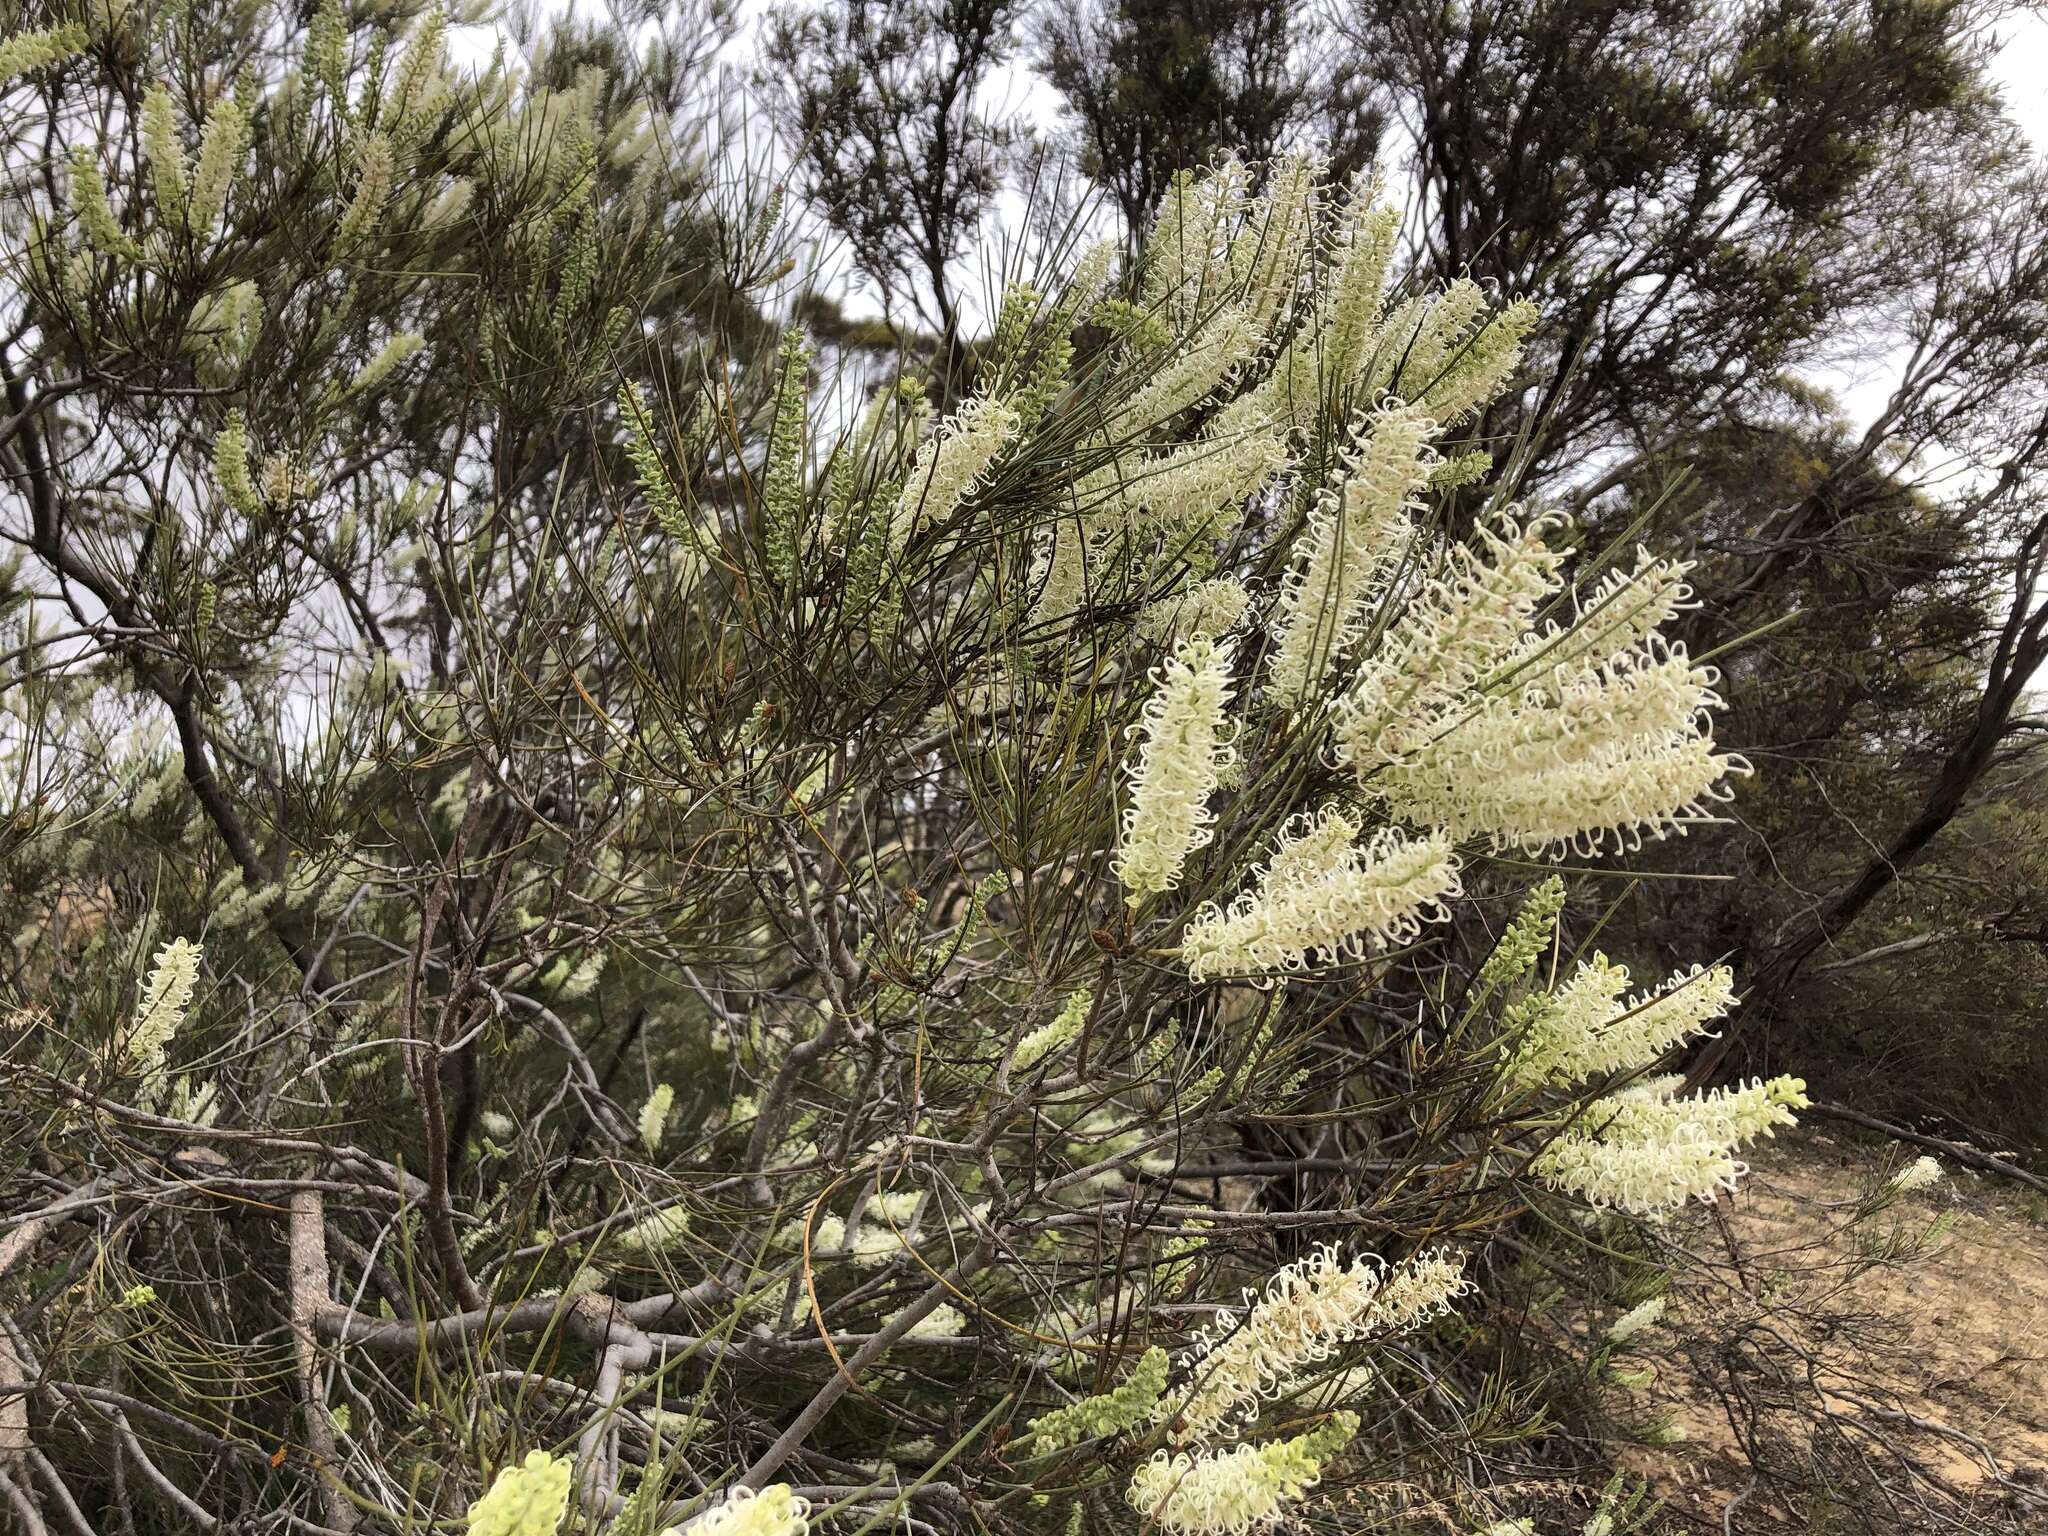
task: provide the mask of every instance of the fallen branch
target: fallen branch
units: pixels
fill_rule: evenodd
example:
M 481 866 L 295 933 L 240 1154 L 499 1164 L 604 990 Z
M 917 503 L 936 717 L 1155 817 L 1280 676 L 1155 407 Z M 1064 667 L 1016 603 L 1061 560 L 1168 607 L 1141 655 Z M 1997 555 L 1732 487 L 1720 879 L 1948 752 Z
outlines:
M 1964 1166 L 2010 1178 L 2048 1194 L 2048 1180 L 1995 1155 L 1965 1144 L 1911 1130 L 1855 1110 L 1813 1102 L 1804 1113 L 1875 1131 L 1895 1140 L 1933 1150 Z

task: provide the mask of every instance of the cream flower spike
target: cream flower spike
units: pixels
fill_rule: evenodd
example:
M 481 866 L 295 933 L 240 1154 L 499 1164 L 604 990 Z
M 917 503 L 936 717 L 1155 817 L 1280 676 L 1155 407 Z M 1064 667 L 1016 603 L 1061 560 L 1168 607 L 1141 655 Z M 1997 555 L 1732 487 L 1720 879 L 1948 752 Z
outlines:
M 1251 596 L 1241 582 L 1231 577 L 1216 577 L 1192 585 L 1184 591 L 1152 602 L 1140 613 L 1135 628 L 1140 637 L 1150 642 L 1177 646 L 1191 637 L 1216 638 L 1235 628 L 1247 610 Z
M 1747 1169 L 1734 1154 L 1744 1143 L 1796 1122 L 1793 1111 L 1809 1103 L 1799 1078 L 1782 1077 L 1684 1098 L 1673 1097 L 1678 1078 L 1654 1079 L 1596 1102 L 1581 1125 L 1562 1132 L 1537 1158 L 1533 1170 L 1553 1187 L 1575 1194 L 1596 1206 L 1613 1206 L 1638 1214 L 1650 1214 L 1734 1188 Z
M 1132 903 L 1175 887 L 1189 853 L 1211 841 L 1213 816 L 1207 805 L 1223 770 L 1235 760 L 1234 750 L 1224 743 L 1233 648 L 1199 636 L 1182 643 L 1170 662 L 1155 671 L 1156 689 L 1135 732 L 1143 738 L 1131 770 L 1132 788 L 1115 867 Z
M 946 521 L 979 482 L 999 453 L 1017 436 L 1023 420 L 1013 406 L 991 396 L 977 396 L 941 425 L 919 451 L 888 527 L 890 549 L 899 551 L 919 528 Z
M 1105 479 L 1104 488 L 1114 493 L 1113 510 L 1106 516 L 1085 519 L 1091 526 L 1119 518 L 1126 527 L 1140 534 L 1158 531 L 1199 535 L 1218 532 L 1218 516 L 1254 495 L 1289 464 L 1283 440 L 1269 430 L 1230 436 L 1206 436 L 1179 449 L 1143 461 L 1121 482 Z
M 1523 1005 L 1533 1022 L 1515 1057 L 1514 1072 L 1523 1082 L 1568 1085 L 1600 1076 L 1638 1071 L 1650 1065 L 1671 1048 L 1700 1034 L 1734 1004 L 1734 977 L 1728 967 L 1677 973 L 1655 994 L 1623 999 L 1631 978 L 1628 970 L 1596 954 L 1550 996 L 1534 996 Z
M 1559 687 L 1574 673 L 1610 663 L 1654 637 L 1680 613 L 1698 607 L 1688 580 L 1692 563 L 1657 557 L 1639 547 L 1634 569 L 1609 571 L 1575 602 L 1575 618 L 1567 630 L 1550 625 L 1525 637 L 1507 668 L 1513 681 L 1533 680 L 1548 673 Z
M 1226 910 L 1210 902 L 1197 913 L 1184 935 L 1180 952 L 1193 980 L 1303 969 L 1311 954 L 1356 959 L 1413 937 L 1426 924 L 1447 918 L 1446 902 L 1460 896 L 1459 863 L 1451 837 L 1441 832 L 1415 837 L 1397 828 L 1381 828 L 1366 845 L 1356 841 L 1361 825 L 1333 807 L 1314 819 L 1298 817 L 1284 829 L 1270 865 Z
M 709 1510 L 679 1529 L 665 1531 L 662 1536 L 808 1536 L 809 1501 L 796 1496 L 788 1484 L 773 1484 L 757 1492 L 741 1486 L 732 1489 L 724 1503 Z
M 1726 780 L 1750 771 L 1738 755 L 1719 753 L 1698 725 L 1629 728 L 1632 715 L 1660 710 L 1676 716 L 1705 705 L 1691 685 L 1668 676 L 1640 676 L 1636 684 L 1594 688 L 1586 717 L 1607 717 L 1579 734 L 1572 750 L 1523 755 L 1505 749 L 1524 725 L 1499 715 L 1472 732 L 1454 728 L 1420 749 L 1411 760 L 1383 772 L 1372 786 L 1405 818 L 1446 829 L 1455 837 L 1483 836 L 1494 850 L 1516 849 L 1535 854 L 1572 850 L 1589 856 L 1609 847 L 1633 851 L 1713 817 L 1712 806 L 1733 797 Z
M 1313 243 L 1324 216 L 1326 160 L 1313 152 L 1287 156 L 1271 168 L 1266 191 L 1255 199 L 1231 242 L 1228 259 L 1234 290 L 1243 293 L 1248 319 L 1262 337 L 1286 318 L 1302 288 Z
M 1356 1434 L 1358 1415 L 1342 1410 L 1308 1432 L 1288 1439 L 1191 1454 L 1159 1451 L 1135 1470 L 1125 1498 L 1147 1523 L 1176 1536 L 1244 1536 L 1276 1526 L 1320 1479 L 1328 1462 Z
M 1442 733 L 1444 711 L 1470 708 L 1473 689 L 1499 671 L 1527 630 L 1537 608 L 1558 590 L 1561 555 L 1549 547 L 1549 536 L 1563 527 L 1562 519 L 1542 514 L 1522 521 L 1517 509 L 1509 509 L 1452 550 L 1445 573 L 1427 585 L 1390 628 L 1338 707 L 1338 759 L 1364 779 Z
M 1249 203 L 1250 170 L 1233 156 L 1203 176 L 1185 173 L 1175 177 L 1160 205 L 1145 251 L 1142 292 L 1145 308 L 1160 310 L 1179 325 L 1185 325 L 1203 302 L 1215 305 L 1227 279 L 1225 260 L 1230 234 Z
M 1392 402 L 1360 421 L 1344 459 L 1341 484 L 1321 492 L 1295 544 L 1280 596 L 1269 687 L 1275 699 L 1290 706 L 1313 698 L 1331 664 L 1344 656 L 1363 636 L 1370 600 L 1404 552 L 1413 533 L 1414 498 L 1424 487 L 1437 458 L 1429 447 L 1436 425 L 1415 409 Z
M 1373 1256 L 1342 1263 L 1334 1246 L 1323 1246 L 1274 1274 L 1262 1293 L 1245 1292 L 1250 1313 L 1240 1322 L 1229 1312 L 1198 1336 L 1187 1366 L 1192 1385 L 1186 1393 L 1168 1395 L 1156 1412 L 1178 1445 L 1233 1434 L 1256 1419 L 1263 1404 L 1291 1390 L 1302 1372 L 1331 1358 L 1345 1344 L 1411 1327 L 1448 1310 L 1452 1301 L 1470 1287 L 1459 1260 L 1439 1250 L 1426 1253 L 1390 1269 Z
M 656 1085 L 641 1110 L 637 1122 L 637 1129 L 643 1145 L 651 1152 L 658 1152 L 663 1137 L 667 1119 L 674 1102 L 674 1089 L 671 1084 L 664 1082 Z
M 1356 185 L 1336 236 L 1336 272 L 1319 323 L 1313 354 L 1331 378 L 1349 380 L 1359 363 L 1384 305 L 1386 285 L 1396 248 L 1401 221 L 1400 211 L 1385 201 L 1385 182 L 1377 178 Z
M 1104 425 L 1111 442 L 1150 433 L 1204 399 L 1258 349 L 1259 335 L 1251 316 L 1235 305 L 1225 305 L 1212 314 L 1162 362 L 1149 382 L 1133 393 Z
M 553 1536 L 567 1510 L 571 1492 L 572 1463 L 535 1449 L 521 1463 L 501 1468 L 489 1490 L 470 1506 L 467 1517 L 470 1536 Z
M 179 937 L 159 949 L 125 1042 L 126 1054 L 149 1075 L 161 1070 L 168 1049 L 182 1025 L 195 989 L 203 947 Z

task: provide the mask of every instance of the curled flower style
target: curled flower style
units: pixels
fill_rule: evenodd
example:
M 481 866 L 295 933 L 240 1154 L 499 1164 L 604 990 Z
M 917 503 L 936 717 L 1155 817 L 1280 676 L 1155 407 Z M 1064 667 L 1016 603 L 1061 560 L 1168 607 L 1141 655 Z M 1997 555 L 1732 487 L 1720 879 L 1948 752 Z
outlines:
M 1184 642 L 1170 662 L 1155 671 L 1156 689 L 1136 730 L 1144 737 L 1131 770 L 1132 800 L 1125 814 L 1116 870 L 1132 901 L 1173 888 L 1189 853 L 1211 841 L 1213 816 L 1206 803 L 1217 787 L 1220 772 L 1234 761 L 1235 750 L 1223 743 L 1233 648 L 1199 637 Z
M 1282 438 L 1269 430 L 1230 435 L 1211 434 L 1180 448 L 1144 460 L 1133 467 L 1089 478 L 1076 492 L 1083 505 L 1092 504 L 1096 493 L 1108 493 L 1115 499 L 1102 514 L 1092 514 L 1089 522 L 1099 524 L 1114 516 L 1132 531 L 1208 532 L 1218 513 L 1236 506 L 1259 491 L 1287 465 L 1288 458 Z
M 126 1054 L 148 1076 L 161 1071 L 168 1049 L 182 1025 L 195 989 L 203 947 L 180 937 L 159 948 L 125 1043 Z
M 1750 770 L 1741 756 L 1716 752 L 1710 738 L 1687 733 L 1677 737 L 1641 737 L 1586 747 L 1577 757 L 1543 766 L 1491 770 L 1468 758 L 1454 782 L 1447 766 L 1431 753 L 1410 771 L 1391 773 L 1383 785 L 1391 804 L 1405 816 L 1444 827 L 1455 836 L 1484 835 L 1494 848 L 1539 852 L 1576 851 L 1590 856 L 1608 847 L 1631 851 L 1713 818 L 1712 805 L 1733 798 L 1727 780 Z
M 1333 243 L 1336 271 L 1318 315 L 1315 352 L 1332 378 L 1348 380 L 1359 364 L 1381 310 L 1401 222 L 1399 211 L 1383 199 L 1384 183 L 1372 182 L 1358 187 L 1341 220 Z
M 1637 847 L 1645 834 L 1659 837 L 1703 815 L 1728 774 L 1747 768 L 1739 759 L 1712 751 L 1709 712 L 1722 702 L 1713 690 L 1714 672 L 1655 643 L 1574 674 L 1557 687 L 1530 685 L 1508 695 L 1447 704 L 1439 720 L 1413 731 L 1411 752 L 1376 775 L 1373 786 L 1404 816 L 1466 836 L 1484 835 L 1494 847 L 1540 852 L 1560 847 L 1594 850 L 1609 841 Z
M 1241 621 L 1251 598 L 1242 583 L 1231 577 L 1218 577 L 1194 584 L 1185 591 L 1150 603 L 1140 614 L 1135 627 L 1140 637 L 1154 643 L 1177 645 L 1195 636 L 1214 638 L 1230 631 Z
M 1315 1429 L 1289 1439 L 1192 1454 L 1159 1452 L 1135 1469 L 1126 1499 L 1145 1519 L 1178 1536 L 1240 1536 L 1272 1526 L 1319 1481 L 1327 1464 L 1356 1433 L 1358 1417 L 1341 1410 Z
M 1258 334 L 1266 334 L 1288 315 L 1304 281 L 1315 235 L 1324 220 L 1326 160 L 1313 152 L 1287 156 L 1270 169 L 1266 191 L 1254 200 L 1230 245 L 1227 260 L 1233 289 L 1244 294 L 1248 318 Z
M 810 1505 L 786 1484 L 772 1484 L 757 1493 L 745 1487 L 733 1487 L 726 1500 L 686 1526 L 687 1536 L 808 1536 Z M 681 1536 L 672 1529 L 663 1536 Z
M 1212 296 L 1228 281 L 1224 266 L 1231 232 L 1250 201 L 1251 174 L 1247 167 L 1233 156 L 1200 177 L 1186 171 L 1176 176 L 1162 199 L 1145 250 L 1143 308 L 1164 313 L 1183 328 L 1192 321 L 1206 294 Z
M 1376 1257 L 1362 1256 L 1344 1264 L 1331 1244 L 1276 1272 L 1262 1294 L 1247 1290 L 1249 1311 L 1240 1325 L 1229 1312 L 1197 1336 L 1188 1367 L 1193 1382 L 1185 1394 L 1163 1400 L 1157 1414 L 1171 1422 L 1174 1442 L 1186 1444 L 1229 1433 L 1255 1419 L 1262 1403 L 1288 1391 L 1300 1372 L 1332 1357 L 1344 1344 L 1416 1325 L 1447 1310 L 1453 1298 L 1470 1288 L 1462 1273 L 1462 1261 L 1442 1251 L 1426 1252 L 1390 1270 Z
M 1532 672 L 1539 678 L 1547 673 L 1553 687 L 1561 687 L 1575 672 L 1604 665 L 1645 643 L 1676 615 L 1697 606 L 1687 579 L 1692 564 L 1659 558 L 1640 548 L 1634 569 L 1610 571 L 1577 601 L 1574 620 L 1567 629 L 1551 624 L 1524 637 L 1508 667 L 1517 680 Z
M 1562 524 L 1542 515 L 1520 523 L 1510 511 L 1450 552 L 1448 573 L 1430 583 L 1391 627 L 1338 706 L 1338 759 L 1364 779 L 1441 733 L 1442 713 L 1463 703 L 1483 680 L 1495 673 L 1523 635 L 1537 607 L 1557 590 L 1560 555 L 1548 547 L 1546 537 Z
M 1462 352 L 1487 312 L 1486 292 L 1470 278 L 1459 278 L 1432 293 L 1422 295 L 1397 308 L 1384 322 L 1375 336 L 1370 361 L 1362 377 L 1370 398 L 1386 391 L 1416 402 L 1444 379 L 1451 360 Z
M 1747 1167 L 1733 1155 L 1744 1143 L 1796 1122 L 1793 1111 L 1809 1103 L 1799 1078 L 1784 1077 L 1682 1098 L 1673 1096 L 1678 1078 L 1655 1079 L 1595 1102 L 1583 1126 L 1565 1130 L 1537 1158 L 1534 1171 L 1553 1187 L 1574 1193 L 1597 1206 L 1613 1206 L 1642 1215 L 1678 1206 L 1693 1198 L 1710 1199 L 1718 1190 L 1734 1188 Z
M 1151 380 L 1129 397 L 1105 427 L 1112 441 L 1153 431 L 1212 393 L 1239 365 L 1256 351 L 1259 333 L 1251 317 L 1240 306 L 1222 306 L 1160 364 Z
M 567 1510 L 571 1489 L 572 1463 L 535 1449 L 521 1463 L 501 1468 L 489 1490 L 469 1507 L 467 1517 L 470 1536 L 552 1536 Z
M 1462 338 L 1443 358 L 1439 371 L 1415 396 L 1416 403 L 1448 426 L 1462 425 L 1504 392 L 1520 362 L 1524 345 L 1539 316 L 1535 306 L 1526 300 L 1516 300 L 1484 321 L 1476 332 Z
M 1734 977 L 1728 967 L 1695 968 L 1672 976 L 1658 992 L 1624 1000 L 1631 979 L 1628 970 L 1597 953 L 1552 994 L 1530 997 L 1509 1022 L 1527 1026 L 1512 1065 L 1515 1077 L 1526 1083 L 1574 1084 L 1598 1076 L 1631 1072 L 1647 1067 L 1674 1046 L 1699 1034 L 1734 1003 Z
M 1312 953 L 1356 959 L 1417 934 L 1425 923 L 1444 920 L 1447 901 L 1461 894 L 1458 860 L 1450 836 L 1441 832 L 1419 837 L 1384 827 L 1365 844 L 1358 844 L 1359 823 L 1333 807 L 1312 818 L 1298 817 L 1285 828 L 1270 864 L 1226 910 L 1210 902 L 1191 921 L 1180 948 L 1192 979 L 1200 981 L 1223 975 L 1302 969 Z
M 977 396 L 941 426 L 919 451 L 890 522 L 889 548 L 900 549 L 919 528 L 939 523 L 950 517 L 1021 428 L 1021 416 L 1008 402 L 988 396 Z
M 1320 494 L 1297 541 L 1278 604 L 1278 634 L 1270 673 L 1272 693 L 1282 702 L 1293 703 L 1312 696 L 1332 661 L 1344 656 L 1361 639 L 1369 601 L 1412 537 L 1413 498 L 1426 484 L 1437 457 L 1428 448 L 1436 425 L 1418 412 L 1395 403 L 1371 415 L 1357 428 L 1346 456 L 1341 484 Z

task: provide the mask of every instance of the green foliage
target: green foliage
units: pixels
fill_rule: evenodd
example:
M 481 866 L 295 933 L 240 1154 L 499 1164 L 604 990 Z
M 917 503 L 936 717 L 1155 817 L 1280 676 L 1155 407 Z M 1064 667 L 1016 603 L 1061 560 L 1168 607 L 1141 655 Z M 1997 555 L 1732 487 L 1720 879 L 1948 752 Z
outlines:
M 7 61 L 5 534 L 4 1002 L 5 1298 L 37 1377 L 31 1436 L 90 1517 L 177 1529 L 201 1498 L 224 1519 L 364 1530 L 456 1521 L 519 1467 L 589 1527 L 666 1531 L 741 1478 L 785 1490 L 772 1518 L 1015 1532 L 1131 1528 L 1131 1479 L 1154 1452 L 1222 1460 L 1174 1424 L 1200 1373 L 1191 1322 L 1325 1242 L 1362 1256 L 1297 1372 L 1250 1392 L 1246 1442 L 1275 1496 L 1416 1484 L 1460 1511 L 1538 1477 L 1542 1392 L 1501 1295 L 1517 1262 L 1568 1268 L 1649 1238 L 1553 1189 L 1545 1151 L 1627 1129 L 1665 1160 L 1734 1146 L 1736 1108 L 1516 1066 L 1515 1029 L 1540 1013 L 1588 1060 L 1617 1019 L 1551 1008 L 1587 925 L 1550 880 L 1489 946 L 1434 918 L 1454 885 L 1369 901 L 1385 859 L 1418 846 L 1485 900 L 1523 889 L 1533 849 L 1498 825 L 1455 837 L 1399 799 L 1401 760 L 1486 718 L 1541 726 L 1572 687 L 1575 751 L 1626 714 L 1571 658 L 1500 650 L 1551 624 L 1578 644 L 1614 527 L 1634 529 L 1651 455 L 1572 542 L 1502 519 L 1573 450 L 1511 443 L 1487 408 L 1598 332 L 1635 279 L 1600 266 L 1589 310 L 1540 240 L 1446 247 L 1511 280 L 1538 273 L 1566 332 L 1517 369 L 1527 310 L 1421 273 L 1383 293 L 1394 228 L 1307 158 L 1190 181 L 1141 255 L 1055 233 L 1040 272 L 1000 274 L 985 338 L 958 288 L 1010 139 L 974 94 L 1010 52 L 1014 6 L 787 12 L 770 27 L 781 113 L 805 130 L 797 175 L 891 305 L 872 323 L 784 286 L 783 205 L 714 108 L 707 66 L 733 25 L 724 8 L 635 14 L 634 33 L 564 20 L 482 53 L 471 11 L 326 3 L 305 19 L 196 0 L 11 30 Z M 1787 357 L 1839 248 L 1792 272 L 1779 246 L 1725 249 L 1691 229 L 1644 234 L 1687 298 L 1551 418 L 1611 448 L 1628 398 L 1669 427 L 1700 375 L 1695 298 L 1752 363 Z M 1966 528 L 1876 473 L 1850 487 L 1916 573 L 1901 604 L 1944 669 L 1808 636 L 1787 642 L 1866 675 L 1835 736 L 1957 697 L 1982 598 L 1943 579 Z M 1320 607 L 1300 597 L 1389 391 L 1442 413 L 1389 482 L 1394 556 Z M 1153 703 L 1199 582 L 1218 603 L 1193 637 L 1227 695 L 1181 829 L 1135 816 L 1144 744 L 1193 739 Z M 1652 517 L 1739 533 L 1771 518 L 1736 494 L 1755 433 L 1733 427 L 1674 448 L 1701 487 Z M 1389 635 L 1458 657 L 1412 732 L 1345 730 Z M 1364 1276 L 1456 1243 L 1484 1298 L 1376 1333 Z M 1653 128 L 1602 109 L 1565 165 L 1669 188 L 1684 158 Z M 1474 527 L 1527 551 L 1531 585 L 1469 635 L 1423 622 L 1506 562 Z M 173 940 L 197 970 L 146 1072 L 119 1049 Z M 1734 91 L 1780 75 L 1799 110 L 1860 55 L 1770 51 L 1759 38 Z M 1845 139 L 1787 193 L 1820 222 L 1883 163 Z M 1826 434 L 1768 434 L 1774 477 L 1848 486 Z M 1272 659 L 1290 625 L 1329 625 L 1308 685 L 1276 697 Z M 1670 113 L 1676 89 L 1587 49 L 1584 76 Z M 1171 854 L 1151 888 L 1125 891 L 1115 855 L 1140 825 Z M 1233 960 L 1194 976 L 1189 938 L 1234 914 Z M 1193 35 L 1161 87 L 1220 100 Z M 1168 19 L 1123 9 L 1119 73 Z M 1800 579 L 1836 593 L 1854 578 L 1832 557 Z M 1723 1178 L 1719 1163 L 1668 1175 L 1682 1195 Z M 1689 957 L 1729 930 L 1681 921 Z M 1710 548 L 1717 585 L 1749 568 Z

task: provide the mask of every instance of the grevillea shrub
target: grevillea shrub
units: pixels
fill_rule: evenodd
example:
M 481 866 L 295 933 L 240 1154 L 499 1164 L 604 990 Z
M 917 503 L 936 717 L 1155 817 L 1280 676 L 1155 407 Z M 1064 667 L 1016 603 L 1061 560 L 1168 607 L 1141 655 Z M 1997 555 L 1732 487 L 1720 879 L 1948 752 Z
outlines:
M 669 179 L 602 69 L 449 75 L 438 12 L 383 25 L 324 9 L 307 35 L 250 35 L 246 70 L 208 73 L 198 17 L 101 8 L 8 43 L 9 93 L 73 141 L 15 180 L 2 517 L 21 558 L 10 579 L 5 1233 L 0 1233 L 0 1491 L 53 1529 L 557 1532 L 1248 1531 L 1300 1516 L 1332 1530 L 1512 1521 L 1540 1468 L 1498 1280 L 1531 1243 L 1713 1197 L 1804 1100 L 1792 1079 L 1690 1094 L 1656 1070 L 1728 1008 L 1739 979 L 1718 968 L 1643 979 L 1559 933 L 1568 876 L 1710 815 L 1743 764 L 1714 746 L 1715 675 L 1661 635 L 1688 597 L 1684 567 L 1646 552 L 1585 549 L 1549 510 L 1515 503 L 1515 445 L 1481 434 L 1538 316 L 1466 283 L 1410 292 L 1391 275 L 1399 219 L 1370 186 L 1331 188 L 1310 157 L 1182 179 L 1129 267 L 1105 245 L 1005 290 L 987 340 L 928 375 L 806 337 L 750 345 L 774 209 L 721 210 L 706 182 Z M 656 236 L 685 215 L 739 250 L 719 281 Z

